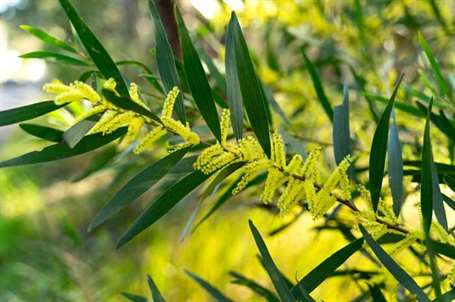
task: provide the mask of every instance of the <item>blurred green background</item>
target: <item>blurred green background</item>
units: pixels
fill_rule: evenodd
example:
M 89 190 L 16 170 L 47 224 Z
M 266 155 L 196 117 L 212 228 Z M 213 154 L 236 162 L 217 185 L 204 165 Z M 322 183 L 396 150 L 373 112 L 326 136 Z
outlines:
M 290 220 L 292 215 L 274 215 L 252 205 L 257 195 L 238 196 L 194 233 L 180 241 L 180 237 L 201 193 L 194 194 L 138 239 L 119 250 L 115 249 L 115 240 L 141 210 L 132 208 L 92 233 L 86 231 L 91 218 L 129 175 L 115 175 L 112 169 L 105 169 L 80 181 L 74 181 L 89 164 L 94 155 L 90 154 L 50 164 L 0 170 L 0 301 L 127 301 L 120 294 L 126 292 L 148 295 L 145 275 L 151 274 L 169 301 L 209 301 L 207 295 L 183 271 L 189 269 L 216 285 L 236 301 L 256 301 L 252 293 L 230 282 L 229 271 L 235 270 L 270 285 L 265 273 L 256 260 L 256 250 L 246 223 L 251 217 L 264 233 Z M 419 83 L 421 76 L 416 70 L 422 66 L 415 37 L 418 31 L 424 31 L 446 71 L 453 67 L 453 1 L 399 0 L 395 1 L 329 0 L 296 1 L 286 0 L 194 0 L 178 1 L 190 30 L 203 40 L 203 45 L 219 68 L 223 70 L 223 34 L 231 10 L 237 10 L 262 78 L 271 90 L 287 116 L 292 117 L 292 125 L 286 129 L 306 146 L 316 143 L 327 147 L 327 167 L 333 167 L 330 124 L 323 115 L 298 50 L 300 44 L 308 45 L 307 51 L 323 77 L 332 105 L 341 102 L 341 82 L 356 83 L 358 90 L 387 96 L 399 70 L 409 75 L 407 82 Z M 0 0 L 0 110 L 45 99 L 40 88 L 44 82 L 56 77 L 66 81 L 76 80 L 83 70 L 77 67 L 36 60 L 24 60 L 17 57 L 21 54 L 44 47 L 38 40 L 19 29 L 19 24 L 28 24 L 42 28 L 63 39 L 72 40 L 71 28 L 56 0 Z M 98 36 L 115 59 L 138 59 L 153 68 L 153 32 L 146 1 L 138 0 L 73 0 L 80 13 Z M 301 276 L 346 243 L 338 232 L 316 232 L 314 228 L 317 224 L 306 214 L 284 231 L 266 240 L 278 265 L 291 280 Z M 377 112 L 381 112 L 382 104 L 375 101 L 367 102 L 358 94 L 353 100 L 352 113 L 358 117 L 352 126 L 359 143 L 356 147 L 360 154 L 368 149 Z M 42 143 L 25 135 L 15 126 L 0 129 L 0 158 L 5 159 L 40 147 Z M 331 278 L 318 288 L 315 296 L 326 301 L 344 301 L 357 296 L 361 285 L 351 279 Z M 398 121 L 406 141 L 413 142 L 419 139 L 423 125 L 416 118 L 400 115 Z M 436 137 L 436 159 L 447 162 L 450 156 L 443 139 Z M 357 254 L 347 262 L 362 266 L 366 259 Z M 141 199 L 143 208 L 155 192 L 150 192 Z M 124 66 L 123 71 L 132 77 L 138 72 Z M 414 150 L 409 147 L 404 154 L 412 155 Z M 139 83 L 145 85 L 144 79 L 136 78 Z

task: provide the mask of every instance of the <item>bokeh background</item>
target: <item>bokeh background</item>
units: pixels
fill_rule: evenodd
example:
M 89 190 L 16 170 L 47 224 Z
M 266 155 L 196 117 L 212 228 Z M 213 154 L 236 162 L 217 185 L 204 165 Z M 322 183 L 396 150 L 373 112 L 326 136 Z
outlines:
M 0 301 L 127 301 L 120 294 L 126 292 L 147 295 L 146 275 L 151 274 L 169 301 L 209 301 L 208 295 L 184 274 L 185 269 L 193 271 L 216 285 L 236 301 L 256 301 L 251 292 L 230 283 L 229 271 L 237 270 L 270 286 L 270 282 L 256 259 L 256 250 L 246 223 L 250 217 L 265 233 L 291 220 L 291 216 L 271 214 L 252 205 L 257 199 L 255 194 L 235 198 L 194 233 L 182 240 L 181 235 L 200 195 L 197 191 L 152 228 L 131 243 L 118 250 L 114 247 L 116 239 L 156 192 L 150 192 L 142 198 L 141 206 L 134 208 L 91 233 L 86 232 L 90 220 L 107 199 L 129 175 L 116 176 L 111 169 L 104 169 L 78 182 L 78 178 L 95 155 L 90 154 L 55 163 L 0 170 Z M 330 124 L 316 101 L 316 95 L 299 53 L 300 45 L 307 45 L 307 52 L 321 73 L 332 104 L 341 102 L 341 83 L 348 82 L 367 94 L 388 95 L 399 70 L 406 73 L 408 83 L 419 78 L 418 68 L 422 66 L 420 50 L 416 42 L 416 32 L 421 31 L 425 33 L 446 71 L 453 67 L 453 1 L 399 0 L 314 0 L 308 1 L 270 0 L 192 0 L 178 1 L 187 24 L 219 68 L 223 70 L 223 35 L 231 10 L 237 10 L 260 74 L 287 116 L 292 117 L 292 125 L 286 126 L 295 149 L 318 143 L 326 149 L 327 167 L 333 167 Z M 42 28 L 56 36 L 69 41 L 74 39 L 68 22 L 57 0 L 0 0 L 0 110 L 46 99 L 41 90 L 42 84 L 55 77 L 69 82 L 78 78 L 83 68 L 39 60 L 19 59 L 20 54 L 49 47 L 19 28 L 22 23 Z M 116 60 L 134 59 L 142 61 L 153 69 L 153 31 L 146 0 L 72 0 L 79 11 Z M 305 213 L 284 231 L 266 240 L 278 265 L 291 280 L 301 276 L 346 243 L 338 232 L 327 231 L 315 232 L 316 223 Z M 381 112 L 382 103 L 373 97 L 368 102 L 359 94 L 353 99 L 352 114 L 357 117 L 352 125 L 357 141 L 356 150 L 361 154 L 368 150 L 377 112 Z M 27 136 L 14 126 L 0 128 L 0 158 L 4 159 L 42 146 L 42 142 Z M 323 283 L 316 291 L 315 296 L 326 301 L 346 301 L 357 296 L 364 285 L 350 279 L 333 277 Z M 402 139 L 410 143 L 418 142 L 423 127 L 421 121 L 406 115 L 398 115 L 398 123 L 403 132 Z M 441 144 L 435 143 L 436 159 L 447 162 L 452 157 L 441 137 Z M 345 269 L 366 262 L 362 255 L 356 255 L 347 262 Z M 61 116 L 54 116 L 48 123 L 63 125 Z M 135 75 L 138 71 L 129 67 L 122 67 L 126 75 Z M 405 154 L 412 155 L 412 149 L 405 149 Z M 147 85 L 143 79 L 137 79 L 140 84 Z M 408 184 L 408 191 L 415 189 Z

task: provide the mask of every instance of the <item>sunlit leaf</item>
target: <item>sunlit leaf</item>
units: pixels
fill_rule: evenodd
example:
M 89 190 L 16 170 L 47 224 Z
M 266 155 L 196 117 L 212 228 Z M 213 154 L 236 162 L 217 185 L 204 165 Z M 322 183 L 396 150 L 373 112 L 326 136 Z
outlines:
M 30 52 L 19 56 L 22 58 L 27 59 L 43 59 L 45 60 L 57 62 L 62 64 L 66 64 L 80 66 L 90 66 L 90 64 L 77 58 L 70 56 L 54 52 L 48 51 L 33 51 L 35 52 Z
M 39 28 L 24 24 L 19 26 L 22 30 L 26 31 L 38 38 L 47 44 L 51 45 L 55 47 L 60 48 L 78 55 L 78 51 L 73 47 L 64 41 L 57 38 L 53 36 Z

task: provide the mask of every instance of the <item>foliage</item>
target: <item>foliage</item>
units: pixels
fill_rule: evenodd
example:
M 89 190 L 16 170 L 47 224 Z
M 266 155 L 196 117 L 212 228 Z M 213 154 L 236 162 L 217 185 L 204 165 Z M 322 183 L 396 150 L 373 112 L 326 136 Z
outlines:
M 156 65 L 152 68 L 138 61 L 122 61 L 144 66 L 146 82 L 141 86 L 121 73 L 118 65 L 68 0 L 60 0 L 61 4 L 83 47 L 73 45 L 31 26 L 21 27 L 60 52 L 31 52 L 22 57 L 54 60 L 82 67 L 80 79 L 67 84 L 55 79 L 42 87 L 54 100 L 0 112 L 1 125 L 17 123 L 50 113 L 49 118 L 63 111 L 73 116 L 73 123 L 63 130 L 32 124 L 20 124 L 27 133 L 53 143 L 42 149 L 0 162 L 0 167 L 34 164 L 67 158 L 101 148 L 114 151 L 100 161 L 101 153 L 94 155 L 94 166 L 86 176 L 113 164 L 117 177 L 127 173 L 131 164 L 142 165 L 143 159 L 169 152 L 131 178 L 98 213 L 90 225 L 91 231 L 106 223 L 151 188 L 159 192 L 118 240 L 117 246 L 132 245 L 161 219 L 196 190 L 203 193 L 182 237 L 198 231 L 201 224 L 238 194 L 243 200 L 260 199 L 257 203 L 247 202 L 280 218 L 293 217 L 271 235 L 285 230 L 305 212 L 310 213 L 319 231 L 338 232 L 349 242 L 296 282 L 288 279 L 275 262 L 261 234 L 251 220 L 250 228 L 259 253 L 259 260 L 270 279 L 273 288 L 233 271 L 234 283 L 244 286 L 268 301 L 314 301 L 320 298 L 314 289 L 334 276 L 356 281 L 359 288 L 352 300 L 449 301 L 453 295 L 455 241 L 446 203 L 453 208 L 454 136 L 452 74 L 445 76 L 444 61 L 436 55 L 425 36 L 430 35 L 443 46 L 455 31 L 435 1 L 414 6 L 406 1 L 383 1 L 365 6 L 358 0 L 353 3 L 322 1 L 317 4 L 297 4 L 292 1 L 270 1 L 269 9 L 255 11 L 254 1 L 248 1 L 240 18 L 247 26 L 256 21 L 265 22 L 265 60 L 254 52 L 236 14 L 232 13 L 226 29 L 225 47 L 216 50 L 213 58 L 205 53 L 203 42 L 219 35 L 221 26 L 215 22 L 202 37 L 191 34 L 178 8 L 175 12 L 183 58 L 174 54 L 154 1 L 149 0 L 151 16 L 154 24 Z M 419 45 L 413 60 L 418 56 L 427 63 L 407 68 L 404 77 L 401 70 L 407 61 L 400 61 L 402 40 Z M 216 301 L 231 301 L 230 295 L 194 273 L 186 273 Z M 353 254 L 360 254 L 368 260 L 367 270 L 359 266 L 340 268 Z M 215 203 L 198 222 L 194 224 L 203 200 L 214 195 Z M 164 296 L 150 277 L 149 283 L 154 301 L 164 301 Z M 123 296 L 133 301 L 147 301 L 144 297 L 125 292 Z M 318 143 L 330 131 L 333 143 Z M 220 71 L 214 62 L 223 59 L 226 71 Z M 166 176 L 171 176 L 167 186 L 158 186 Z M 302 129 L 316 133 L 309 138 L 302 134 Z M 333 99 L 342 99 L 342 104 L 332 108 Z M 396 54 L 389 55 L 391 46 L 382 45 L 394 44 Z M 420 21 L 420 16 L 433 16 L 433 19 Z M 283 41 L 273 44 L 276 33 Z M 331 21 L 344 24 L 338 29 Z M 396 41 L 391 40 L 392 34 L 399 35 Z M 305 23 L 303 31 L 295 27 Z M 433 124 L 438 131 L 430 131 Z M 328 155 L 333 151 L 335 160 Z

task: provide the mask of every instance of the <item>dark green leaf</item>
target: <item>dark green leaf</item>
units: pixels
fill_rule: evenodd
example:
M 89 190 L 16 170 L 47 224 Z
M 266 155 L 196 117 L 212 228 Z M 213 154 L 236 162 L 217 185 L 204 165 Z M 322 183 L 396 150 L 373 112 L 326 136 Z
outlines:
M 86 136 L 79 142 L 75 148 L 71 149 L 64 143 L 59 143 L 46 147 L 40 151 L 34 151 L 6 161 L 0 162 L 0 167 L 7 167 L 32 164 L 58 160 L 82 154 L 96 149 L 113 141 L 126 133 L 126 128 L 121 128 L 107 135 L 103 135 L 100 133 Z
M 57 110 L 65 105 L 57 105 L 52 101 L 44 101 L 42 102 L 36 103 L 3 111 L 0 111 L 0 126 L 10 125 L 15 123 L 25 121 L 45 114 Z
M 381 117 L 373 138 L 369 161 L 369 186 L 374 210 L 376 211 L 380 196 L 384 173 L 385 162 L 388 142 L 389 122 L 398 89 L 404 75 L 401 75 L 396 83 L 391 97 Z
M 301 52 L 304 58 L 306 66 L 310 75 L 312 81 L 320 103 L 324 110 L 324 111 L 331 121 L 333 121 L 333 111 L 330 103 L 326 95 L 316 68 L 307 56 L 303 48 L 302 47 Z
M 100 211 L 96 215 L 90 224 L 89 231 L 97 227 L 122 208 L 127 205 L 132 203 L 140 196 L 148 190 L 165 175 L 166 175 L 168 171 L 180 161 L 187 152 L 189 148 L 185 148 L 172 153 L 147 167 L 138 174 L 128 181 L 126 185 L 118 191 L 110 201 L 106 203 Z
M 156 60 L 158 70 L 166 92 L 170 91 L 173 87 L 178 86 L 182 91 L 177 70 L 174 55 L 161 20 L 160 17 L 159 12 L 155 4 L 154 0 L 149 0 L 149 7 L 152 18 L 154 24 L 155 34 Z M 185 120 L 186 122 L 182 93 L 180 93 L 175 104 L 175 111 L 176 115 L 181 122 L 185 124 Z
M 455 300 L 455 288 L 452 288 L 452 289 L 443 294 L 440 298 L 439 296 L 439 301 L 438 299 L 434 299 L 433 302 L 442 302 L 440 301 L 446 302 L 450 302 Z
M 58 142 L 62 141 L 63 135 L 63 131 L 49 127 L 34 124 L 22 123 L 23 124 L 19 124 L 20 128 L 24 130 L 26 132 L 32 135 L 45 140 L 54 142 Z
M 19 57 L 26 59 L 43 59 L 53 61 L 60 63 L 65 64 L 80 66 L 90 66 L 90 64 L 77 58 L 54 52 L 48 51 L 33 51 L 35 52 L 30 52 L 22 55 Z
M 101 170 L 110 164 L 118 153 L 117 154 L 117 149 L 115 145 L 111 145 L 113 146 L 106 147 L 102 152 L 96 154 L 88 166 L 82 173 L 70 181 L 75 182 L 76 182 L 86 178 L 95 173 Z
M 249 225 L 255 241 L 260 253 L 262 262 L 269 275 L 276 290 L 280 298 L 284 302 L 289 302 L 296 301 L 288 286 L 275 264 L 268 250 L 266 245 L 259 232 L 250 219 L 249 221 Z
M 176 9 L 176 17 L 179 30 L 180 41 L 182 49 L 185 74 L 189 75 L 187 78 L 194 100 L 202 116 L 215 137 L 220 141 L 221 139 L 221 130 L 218 115 L 208 80 L 202 65 L 198 54 L 189 35 L 182 17 L 178 9 Z
M 193 273 L 189 271 L 186 271 L 187 275 L 189 276 L 208 292 L 214 300 L 220 302 L 231 302 L 232 300 L 228 298 L 218 289 L 200 277 Z
M 370 294 L 372 298 L 373 302 L 387 302 L 383 294 L 380 289 L 379 285 L 375 285 L 371 287 L 370 288 Z
M 389 185 L 391 190 L 393 201 L 393 209 L 396 216 L 398 216 L 401 210 L 404 199 L 403 176 L 403 169 L 402 150 L 395 118 L 395 114 L 396 113 L 392 112 L 392 122 L 389 129 L 388 148 L 387 152 L 388 156 L 388 169 Z
M 455 260 L 455 246 L 449 244 L 436 241 L 432 241 L 432 245 L 434 252 L 444 255 L 450 258 Z
M 237 70 L 236 47 L 234 31 L 235 24 L 231 17 L 231 20 L 228 25 L 225 40 L 225 61 L 226 83 L 227 103 L 231 113 L 231 121 L 234 134 L 237 139 L 241 139 L 243 135 L 243 102 L 239 79 L 239 73 Z
M 401 285 L 407 289 L 417 297 L 418 301 L 423 302 L 428 302 L 430 301 L 423 291 L 412 278 L 412 277 L 403 270 L 381 247 L 372 237 L 362 225 L 359 225 L 361 231 L 366 241 L 380 261 L 385 267 L 394 277 Z
M 145 211 L 122 236 L 118 242 L 117 247 L 120 247 L 129 241 L 145 229 L 153 224 L 163 216 L 169 212 L 173 207 L 187 195 L 206 180 L 209 176 L 199 171 L 195 171 L 180 180 L 172 186 L 148 207 Z
M 117 84 L 116 88 L 121 95 L 127 96 L 129 95 L 128 88 L 121 74 L 116 65 L 108 53 L 94 34 L 78 14 L 77 12 L 69 0 L 59 0 L 61 5 L 72 24 L 85 48 L 95 64 L 106 79 L 113 78 Z
M 271 148 L 269 127 L 268 108 L 267 110 L 268 103 L 266 99 L 259 79 L 256 73 L 239 23 L 235 13 L 232 13 L 229 25 L 233 37 L 229 41 L 234 44 L 235 54 L 235 60 L 239 85 L 245 107 L 249 120 L 254 132 L 266 155 L 270 157 L 271 153 Z
M 280 300 L 276 297 L 274 293 L 269 290 L 256 282 L 253 280 L 239 273 L 235 272 L 231 272 L 229 273 L 234 279 L 232 283 L 245 286 L 247 287 L 260 296 L 265 298 L 268 302 L 279 302 Z
M 152 296 L 153 302 L 164 302 L 166 301 L 160 292 L 159 289 L 151 277 L 152 276 L 147 276 L 147 279 L 150 290 L 152 294 Z
M 339 164 L 347 155 L 352 154 L 352 150 L 350 134 L 349 111 L 349 97 L 348 86 L 345 84 L 343 92 L 343 104 L 336 106 L 334 110 L 333 117 L 333 130 L 332 132 L 333 136 L 334 152 L 336 163 Z
M 226 95 L 226 81 L 222 74 L 220 72 L 218 68 L 213 61 L 212 57 L 211 57 L 203 47 L 199 44 L 196 44 L 196 48 L 201 59 L 206 64 L 211 76 L 215 81 L 216 85 L 216 88 L 219 89 L 220 93 L 224 96 Z
M 64 41 L 57 38 L 38 28 L 24 24 L 19 26 L 22 30 L 26 31 L 35 36 L 47 44 L 60 48 L 73 53 L 78 54 L 78 51 L 75 49 L 70 45 Z
M 138 104 L 132 100 L 128 97 L 124 96 L 118 96 L 114 91 L 107 89 L 102 89 L 102 93 L 106 98 L 110 102 L 116 106 L 125 110 L 137 112 L 140 115 L 148 117 L 152 119 L 161 124 L 162 124 L 161 119 L 153 113 L 144 107 Z
M 298 286 L 302 286 L 304 289 L 310 293 L 318 286 L 336 270 L 340 266 L 350 257 L 357 251 L 362 247 L 363 241 L 363 237 L 350 243 L 336 252 L 326 259 L 320 264 L 299 281 L 297 285 L 292 288 L 292 292 L 295 297 L 299 297 L 299 291 Z

